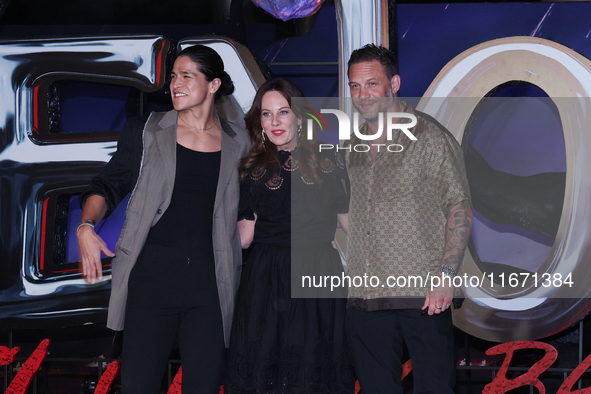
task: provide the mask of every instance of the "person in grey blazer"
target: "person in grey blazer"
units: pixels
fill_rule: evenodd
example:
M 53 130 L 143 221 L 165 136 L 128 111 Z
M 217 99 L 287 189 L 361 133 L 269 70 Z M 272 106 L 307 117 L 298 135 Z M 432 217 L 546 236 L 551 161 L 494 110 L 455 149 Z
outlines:
M 123 393 L 159 393 L 168 357 L 174 341 L 178 337 L 183 369 L 183 393 L 219 393 L 225 349 L 228 345 L 236 291 L 240 277 L 241 247 L 237 226 L 239 193 L 238 166 L 250 147 L 247 131 L 220 118 L 214 110 L 215 100 L 233 92 L 234 87 L 219 55 L 212 48 L 196 45 L 179 52 L 172 71 L 170 87 L 174 111 L 153 113 L 145 120 L 129 120 L 120 136 L 116 153 L 82 196 L 83 212 L 77 231 L 83 275 L 91 284 L 102 277 L 101 252 L 112 258 L 112 285 L 107 326 L 114 330 L 124 330 L 121 374 Z M 131 193 L 122 230 L 114 254 L 94 231 L 94 225 L 110 214 L 127 193 Z

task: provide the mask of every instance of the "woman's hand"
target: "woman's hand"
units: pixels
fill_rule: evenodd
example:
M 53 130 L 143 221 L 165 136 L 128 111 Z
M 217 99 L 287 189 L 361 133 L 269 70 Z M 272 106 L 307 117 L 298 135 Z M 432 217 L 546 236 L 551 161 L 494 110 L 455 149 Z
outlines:
M 102 273 L 101 252 L 110 257 L 114 257 L 115 255 L 107 246 L 100 236 L 97 235 L 91 226 L 81 226 L 77 232 L 78 242 L 80 253 L 80 260 L 82 267 L 82 272 L 87 282 L 94 283 L 96 279 L 102 279 Z
M 77 233 L 82 273 L 88 283 L 94 283 L 96 279 L 102 279 L 102 273 L 101 252 L 110 258 L 116 255 L 109 250 L 102 238 L 95 233 L 94 226 L 88 225 L 82 225 L 77 229 Z M 91 195 L 85 200 L 82 216 L 82 222 L 90 221 L 97 223 L 104 217 L 107 211 L 107 205 L 104 197 L 97 195 Z

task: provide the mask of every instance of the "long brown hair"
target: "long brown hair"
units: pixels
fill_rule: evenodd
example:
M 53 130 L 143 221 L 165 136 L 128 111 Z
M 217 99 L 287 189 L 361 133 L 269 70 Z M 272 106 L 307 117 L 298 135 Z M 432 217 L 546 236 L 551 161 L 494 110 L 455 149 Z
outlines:
M 252 147 L 248 155 L 243 158 L 239 167 L 240 179 L 243 180 L 249 174 L 262 174 L 265 169 L 271 169 L 270 174 L 278 174 L 281 163 L 279 163 L 277 148 L 268 138 L 263 141 L 262 134 L 261 114 L 262 98 L 267 92 L 276 91 L 285 97 L 295 115 L 301 119 L 303 115 L 298 106 L 292 105 L 292 98 L 305 97 L 300 88 L 285 78 L 277 78 L 266 82 L 258 89 L 250 109 L 245 117 L 245 123 L 252 143 Z M 320 159 L 318 153 L 318 142 L 314 132 L 312 140 L 298 136 L 298 143 L 297 147 L 299 167 L 305 177 L 320 186 L 322 182 L 320 171 Z

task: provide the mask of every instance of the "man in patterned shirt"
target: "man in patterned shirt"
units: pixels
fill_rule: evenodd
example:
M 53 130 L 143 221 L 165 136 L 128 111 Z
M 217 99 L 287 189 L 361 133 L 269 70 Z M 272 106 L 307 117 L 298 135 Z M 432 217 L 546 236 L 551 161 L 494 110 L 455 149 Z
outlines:
M 348 66 L 349 86 L 354 106 L 366 121 L 359 129 L 360 134 L 375 135 L 382 128 L 382 135 L 373 141 L 363 140 L 354 134 L 345 147 L 346 159 L 351 185 L 348 232 L 348 275 L 352 278 L 366 278 L 362 286 L 350 285 L 347 315 L 347 328 L 355 360 L 355 366 L 362 390 L 366 393 L 402 393 L 401 381 L 403 344 L 407 346 L 412 362 L 414 381 L 414 393 L 452 394 L 455 382 L 453 328 L 450 309 L 455 289 L 451 280 L 460 269 L 470 232 L 472 217 L 469 189 L 461 149 L 454 137 L 440 124 L 428 115 L 415 110 L 397 96 L 400 85 L 394 54 L 386 48 L 368 45 L 352 53 Z M 408 129 L 417 140 L 412 140 L 399 128 L 393 130 L 391 140 L 387 138 L 387 112 L 413 114 L 418 123 Z M 400 124 L 408 122 L 407 116 L 397 118 Z

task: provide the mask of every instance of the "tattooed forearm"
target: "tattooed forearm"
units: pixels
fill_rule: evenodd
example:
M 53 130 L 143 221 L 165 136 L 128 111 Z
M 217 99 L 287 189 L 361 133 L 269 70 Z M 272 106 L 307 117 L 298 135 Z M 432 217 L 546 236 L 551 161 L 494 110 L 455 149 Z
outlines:
M 452 206 L 449 211 L 447 221 L 446 229 L 445 246 L 442 265 L 451 265 L 456 271 L 460 268 L 468 241 L 472 224 L 472 210 L 470 202 L 467 199 Z

